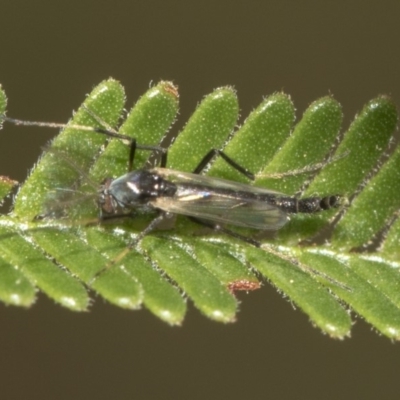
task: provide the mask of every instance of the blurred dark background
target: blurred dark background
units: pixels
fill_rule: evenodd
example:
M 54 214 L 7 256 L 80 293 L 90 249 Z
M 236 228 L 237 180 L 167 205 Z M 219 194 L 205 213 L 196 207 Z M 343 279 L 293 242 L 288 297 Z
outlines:
M 62 122 L 68 119 L 94 85 L 111 76 L 121 81 L 126 88 L 129 108 L 151 83 L 162 79 L 173 80 L 180 88 L 180 115 L 175 130 L 182 126 L 203 96 L 218 86 L 234 85 L 238 92 L 242 119 L 268 94 L 282 89 L 291 95 L 299 117 L 311 101 L 330 93 L 343 104 L 346 126 L 367 101 L 379 94 L 389 94 L 400 105 L 399 1 L 316 2 L 312 1 L 219 2 L 151 1 L 78 1 L 58 2 L 43 0 L 39 2 L 7 1 L 0 5 L 0 81 L 9 98 L 8 115 L 16 118 Z M 242 305 L 236 324 L 224 325 L 204 319 L 192 306 L 182 327 L 172 328 L 160 322 L 145 310 L 134 312 L 124 311 L 96 299 L 89 313 L 76 314 L 55 305 L 44 296 L 29 310 L 0 306 L 0 389 L 3 399 L 48 399 L 127 398 L 253 399 L 264 398 L 387 399 L 398 393 L 400 346 L 376 334 L 364 321 L 356 320 L 351 339 L 336 341 L 323 335 L 297 310 L 268 284 L 260 290 L 241 297 Z M 0 173 L 22 181 L 40 153 L 40 147 L 56 133 L 49 130 L 7 126 L 0 133 Z

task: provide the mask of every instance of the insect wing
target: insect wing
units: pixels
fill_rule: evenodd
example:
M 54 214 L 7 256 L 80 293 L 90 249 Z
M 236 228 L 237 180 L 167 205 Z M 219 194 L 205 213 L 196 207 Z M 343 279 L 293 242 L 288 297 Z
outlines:
M 168 212 L 194 217 L 219 223 L 264 230 L 276 230 L 282 227 L 287 221 L 287 214 L 266 201 L 260 199 L 258 195 L 271 195 L 279 193 L 273 191 L 249 185 L 217 178 L 160 168 L 152 170 L 158 174 L 177 185 L 177 190 L 174 196 L 156 198 L 152 203 L 155 207 Z

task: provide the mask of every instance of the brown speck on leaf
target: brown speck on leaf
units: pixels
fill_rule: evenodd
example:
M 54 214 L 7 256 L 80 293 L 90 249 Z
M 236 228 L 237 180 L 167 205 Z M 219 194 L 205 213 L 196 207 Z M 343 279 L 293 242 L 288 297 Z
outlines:
M 169 82 L 165 81 L 163 87 L 166 92 L 170 93 L 177 98 L 179 97 L 178 86 L 175 85 L 171 82 Z
M 236 291 L 251 291 L 256 290 L 260 288 L 260 282 L 256 281 L 251 281 L 243 279 L 241 280 L 233 281 L 228 284 L 228 289 L 233 293 Z
M 3 183 L 10 185 L 12 187 L 18 184 L 18 181 L 13 180 L 8 177 L 4 176 L 0 176 L 0 181 Z

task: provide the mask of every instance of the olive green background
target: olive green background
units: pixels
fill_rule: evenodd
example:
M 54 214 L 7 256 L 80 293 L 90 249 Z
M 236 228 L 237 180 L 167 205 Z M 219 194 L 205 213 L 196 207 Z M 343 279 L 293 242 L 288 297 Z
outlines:
M 400 37 L 399 26 L 400 2 L 396 1 L 323 1 L 204 1 L 197 3 L 186 1 L 76 1 L 60 2 L 42 1 L 3 1 L 0 5 L 0 80 L 9 98 L 8 116 L 17 118 L 65 122 L 94 85 L 111 76 L 121 81 L 126 88 L 129 108 L 151 83 L 162 79 L 173 80 L 180 88 L 180 117 L 173 131 L 178 132 L 203 96 L 218 86 L 234 85 L 238 92 L 242 119 L 268 94 L 282 89 L 291 95 L 299 117 L 311 101 L 330 93 L 343 104 L 346 126 L 367 101 L 379 94 L 390 94 L 400 106 Z M 400 346 L 376 334 L 363 321 L 357 320 L 350 340 L 333 341 L 313 328 L 305 316 L 266 283 L 260 291 L 240 295 L 242 305 L 236 324 L 224 325 L 204 319 L 192 306 L 182 327 L 169 327 L 145 311 L 129 312 L 110 306 L 97 298 L 89 313 L 76 314 L 55 305 L 43 295 L 29 311 L 0 305 L 0 397 L 6 399 L 148 399 L 153 398 L 222 399 L 321 399 L 386 399 L 399 394 Z M 50 130 L 7 126 L 0 133 L 0 173 L 22 181 L 39 155 L 40 149 L 55 133 Z

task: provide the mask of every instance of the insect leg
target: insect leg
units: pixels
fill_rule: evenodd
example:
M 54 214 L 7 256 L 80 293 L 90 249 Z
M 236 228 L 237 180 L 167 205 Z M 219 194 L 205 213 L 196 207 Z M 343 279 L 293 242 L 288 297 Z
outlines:
M 98 271 L 96 273 L 90 280 L 88 284 L 91 286 L 96 279 L 112 267 L 123 259 L 134 247 L 136 247 L 143 238 L 157 227 L 165 218 L 168 213 L 164 212 L 160 212 L 160 214 L 156 217 L 148 224 L 146 228 L 139 233 L 134 240 L 131 241 L 126 248 L 122 251 L 114 258 L 102 268 Z M 127 217 L 132 215 L 128 214 L 125 214 Z M 122 214 L 118 217 L 124 217 Z
M 135 138 L 131 138 L 130 147 L 129 161 L 128 166 L 128 172 L 131 172 L 133 170 L 133 166 L 135 154 L 137 149 L 139 149 L 151 151 L 157 151 L 161 153 L 160 167 L 165 169 L 167 161 L 167 158 L 168 150 L 158 146 L 154 146 L 138 145 Z
M 128 167 L 128 172 L 130 172 L 133 170 L 133 166 L 134 158 L 137 146 L 136 139 L 132 139 L 130 146 L 129 160 Z
M 255 180 L 255 175 L 251 172 L 237 163 L 228 156 L 221 150 L 215 149 L 211 149 L 203 158 L 193 172 L 196 174 L 200 174 L 204 169 L 216 155 L 221 156 L 228 164 L 251 180 Z
M 160 146 L 137 144 L 136 139 L 124 134 L 120 134 L 110 127 L 90 110 L 86 107 L 84 107 L 85 111 L 89 113 L 99 124 L 107 126 L 105 128 L 95 127 L 84 125 L 72 124 L 68 124 L 49 122 L 30 121 L 15 119 L 3 116 L 1 115 L 2 121 L 8 122 L 18 126 L 34 126 L 61 129 L 65 129 L 65 128 L 98 133 L 113 138 L 119 139 L 121 140 L 131 147 L 130 154 L 130 158 L 129 171 L 131 171 L 135 152 L 136 149 L 158 152 L 161 152 L 161 167 L 165 167 L 167 160 L 167 150 Z

